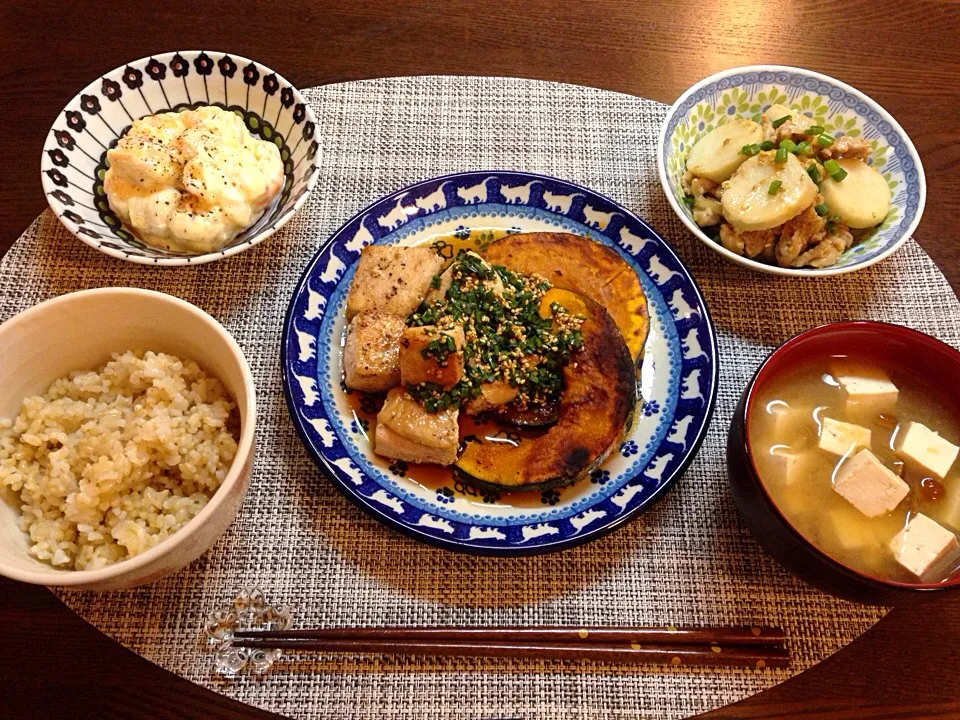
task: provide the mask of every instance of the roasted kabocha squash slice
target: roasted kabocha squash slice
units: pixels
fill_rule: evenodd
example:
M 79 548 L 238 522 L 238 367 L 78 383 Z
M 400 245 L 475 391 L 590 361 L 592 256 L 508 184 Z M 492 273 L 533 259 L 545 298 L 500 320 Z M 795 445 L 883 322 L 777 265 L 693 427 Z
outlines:
M 548 317 L 553 303 L 557 303 L 571 313 L 585 317 L 580 327 L 584 347 L 573 352 L 563 371 L 564 383 L 557 422 L 540 436 L 505 443 L 502 439 L 467 441 L 456 464 L 458 474 L 473 484 L 507 490 L 542 490 L 571 483 L 599 466 L 620 441 L 635 404 L 635 369 L 632 357 L 616 324 L 603 306 L 586 297 L 568 290 L 553 288 L 545 294 L 541 303 L 541 316 Z
M 639 280 L 634 270 L 616 251 L 590 239 L 572 234 L 541 232 L 509 235 L 493 242 L 483 253 L 484 259 L 491 264 L 502 265 L 513 271 L 543 276 L 553 287 L 574 291 L 602 305 L 613 319 L 623 337 L 635 363 L 640 363 L 650 324 L 646 298 Z

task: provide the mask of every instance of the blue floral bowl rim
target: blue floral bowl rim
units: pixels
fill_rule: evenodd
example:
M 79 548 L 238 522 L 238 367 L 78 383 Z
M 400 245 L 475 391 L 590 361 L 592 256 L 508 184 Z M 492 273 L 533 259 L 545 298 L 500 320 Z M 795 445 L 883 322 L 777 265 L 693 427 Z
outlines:
M 79 231 L 79 225 L 65 217 L 49 204 L 49 193 L 55 189 L 53 181 L 41 170 L 42 187 L 51 211 L 72 235 L 94 249 L 124 261 L 155 266 L 176 266 L 199 265 L 229 257 L 256 246 L 280 230 L 299 210 L 309 197 L 319 176 L 319 162 L 309 176 L 305 191 L 287 214 L 243 244 L 224 250 L 190 256 L 172 256 L 155 259 L 128 256 L 121 251 L 98 245 L 93 239 L 87 238 Z M 123 73 L 126 67 L 149 62 L 152 58 L 165 63 L 178 54 L 186 59 L 192 59 L 204 52 L 227 55 L 238 63 L 253 63 L 268 74 L 274 74 L 280 83 L 284 83 L 292 89 L 296 102 L 304 103 L 305 111 L 305 121 L 313 122 L 319 129 L 319 124 L 310 104 L 302 95 L 297 87 L 282 75 L 260 62 L 244 56 L 220 50 L 203 49 L 199 50 L 176 50 L 153 54 L 129 61 L 123 65 L 102 74 L 75 93 L 56 115 L 44 141 L 43 153 L 56 145 L 55 135 L 56 123 L 70 105 L 99 81 Z
M 642 217 L 609 197 L 576 182 L 540 173 L 514 169 L 475 169 L 455 172 L 414 181 L 388 194 L 374 199 L 347 219 L 320 244 L 306 264 L 292 292 L 282 325 L 280 357 L 281 383 L 290 421 L 303 447 L 323 476 L 351 503 L 369 517 L 408 538 L 445 550 L 472 556 L 516 558 L 550 554 L 575 548 L 611 534 L 632 522 L 649 509 L 680 481 L 697 457 L 712 425 L 719 395 L 720 357 L 717 332 L 703 292 L 693 275 L 671 244 Z M 507 551 L 501 548 L 472 545 L 455 539 L 447 540 L 430 536 L 396 520 L 386 513 L 374 512 L 340 481 L 329 460 L 316 450 L 298 419 L 296 400 L 291 393 L 290 370 L 286 339 L 293 325 L 296 303 L 314 270 L 317 258 L 328 246 L 336 242 L 343 232 L 373 207 L 387 200 L 393 200 L 424 184 L 469 176 L 488 175 L 512 175 L 563 183 L 601 198 L 636 221 L 659 240 L 663 249 L 687 272 L 691 286 L 703 307 L 713 364 L 710 395 L 706 402 L 704 422 L 670 481 L 656 488 L 646 501 L 607 524 L 573 538 L 566 538 L 552 543 Z
M 783 65 L 750 65 L 735 67 L 720 71 L 704 78 L 685 91 L 668 109 L 659 134 L 657 149 L 657 164 L 660 183 L 670 205 L 683 224 L 700 240 L 714 251 L 741 265 L 766 273 L 784 276 L 827 277 L 858 271 L 883 260 L 898 250 L 912 235 L 921 220 L 925 206 L 926 194 L 925 175 L 920 157 L 910 137 L 892 115 L 868 95 L 844 82 L 825 74 L 799 67 Z M 870 107 L 899 134 L 918 170 L 919 199 L 917 213 L 908 227 L 903 230 L 899 239 L 883 252 L 860 263 L 840 268 L 809 269 L 783 268 L 753 260 L 736 254 L 724 248 L 705 234 L 695 223 L 686 216 L 673 194 L 664 161 L 664 150 L 668 141 L 667 132 L 671 119 L 679 110 L 680 106 L 700 89 L 726 77 L 750 72 L 786 72 L 802 75 L 832 84 L 859 98 Z

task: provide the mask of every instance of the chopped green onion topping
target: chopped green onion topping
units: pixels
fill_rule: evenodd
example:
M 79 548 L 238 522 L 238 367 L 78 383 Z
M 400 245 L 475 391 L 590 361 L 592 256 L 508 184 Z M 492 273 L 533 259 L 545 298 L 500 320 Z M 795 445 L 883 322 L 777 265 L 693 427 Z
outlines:
M 819 172 L 815 164 L 811 164 L 807 169 L 807 173 L 815 184 L 820 182 L 820 177 Z
M 783 164 L 787 161 L 788 153 L 787 148 L 781 147 L 776 151 L 775 158 L 775 163 L 779 164 Z
M 817 215 L 822 217 L 828 215 L 829 209 L 826 203 L 822 203 L 815 206 L 814 208 Z
M 780 189 L 782 185 L 782 180 L 773 180 L 770 184 L 768 191 L 768 195 L 776 195 Z
M 789 139 L 785 139 L 780 142 L 779 148 L 785 148 L 789 152 L 794 152 L 797 148 L 797 144 Z
M 824 168 L 829 175 L 837 182 L 841 181 L 846 177 L 847 173 L 839 164 L 835 159 L 829 159 L 824 164 Z
M 803 141 L 798 143 L 796 147 L 795 153 L 799 155 L 806 154 L 810 154 L 812 147 L 809 142 Z
M 692 210 L 694 206 L 695 202 L 695 198 L 691 195 L 684 195 L 683 201 L 685 205 Z
M 773 128 L 778 128 L 782 126 L 786 122 L 792 119 L 792 115 L 788 115 L 780 118 L 772 122 Z
M 822 147 L 828 147 L 834 143 L 834 138 L 828 135 L 824 134 L 820 134 L 816 139 L 817 144 Z
M 825 132 L 825 127 L 818 125 L 814 125 L 810 127 L 805 131 L 805 135 L 819 135 Z
M 760 144 L 760 149 L 764 151 L 769 151 L 775 149 L 775 144 L 771 141 L 765 141 Z
M 751 157 L 757 155 L 760 151 L 760 146 L 757 144 L 747 144 L 742 147 L 740 152 L 746 156 Z

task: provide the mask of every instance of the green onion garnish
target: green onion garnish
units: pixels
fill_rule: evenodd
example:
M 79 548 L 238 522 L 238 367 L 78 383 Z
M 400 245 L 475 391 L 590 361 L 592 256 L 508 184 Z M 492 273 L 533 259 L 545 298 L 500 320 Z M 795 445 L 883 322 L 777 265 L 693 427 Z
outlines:
M 822 147 L 828 147 L 834 143 L 834 138 L 828 135 L 824 134 L 820 134 L 816 140 L 817 144 Z
M 759 145 L 755 144 L 747 144 L 742 147 L 740 152 L 746 156 L 751 157 L 759 153 L 760 149 Z
M 693 209 L 695 202 L 695 198 L 691 195 L 685 195 L 683 199 L 684 204 L 686 204 L 688 208 Z
M 770 184 L 768 191 L 768 195 L 776 195 L 782 185 L 782 180 L 773 180 Z
M 819 172 L 815 164 L 811 164 L 807 169 L 807 173 L 815 184 L 820 182 L 820 177 Z
M 803 154 L 807 154 L 811 152 L 812 148 L 809 142 L 805 141 L 801 141 L 796 147 L 795 153 L 799 155 Z
M 780 147 L 776 152 L 774 160 L 778 164 L 784 164 L 787 160 L 788 152 L 786 148 Z
M 789 139 L 783 139 L 780 143 L 779 147 L 785 149 L 789 152 L 794 152 L 797 148 L 797 144 Z
M 760 149 L 764 151 L 769 151 L 775 149 L 775 144 L 771 141 L 765 141 L 760 144 Z
M 792 115 L 788 115 L 780 118 L 772 122 L 772 125 L 775 129 L 780 127 L 786 122 L 792 119 Z
M 823 203 L 816 205 L 814 209 L 818 216 L 826 216 L 829 211 L 829 209 L 826 203 Z
M 814 125 L 810 127 L 805 131 L 805 135 L 819 135 L 824 133 L 825 127 L 818 125 Z
M 839 164 L 836 160 L 833 159 L 825 161 L 824 168 L 829 175 L 837 182 L 841 181 L 846 177 L 847 173 Z

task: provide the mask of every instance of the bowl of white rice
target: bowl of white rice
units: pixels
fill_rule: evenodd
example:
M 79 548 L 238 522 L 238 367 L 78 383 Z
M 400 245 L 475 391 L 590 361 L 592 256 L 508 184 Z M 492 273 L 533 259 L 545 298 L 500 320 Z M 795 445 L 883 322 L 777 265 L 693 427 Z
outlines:
M 189 303 L 165 294 L 132 288 L 105 288 L 67 294 L 39 304 L 0 325 L 0 574 L 27 583 L 106 590 L 149 583 L 179 570 L 212 547 L 233 520 L 246 494 L 253 462 L 255 414 L 255 389 L 250 369 L 237 343 L 215 319 Z

